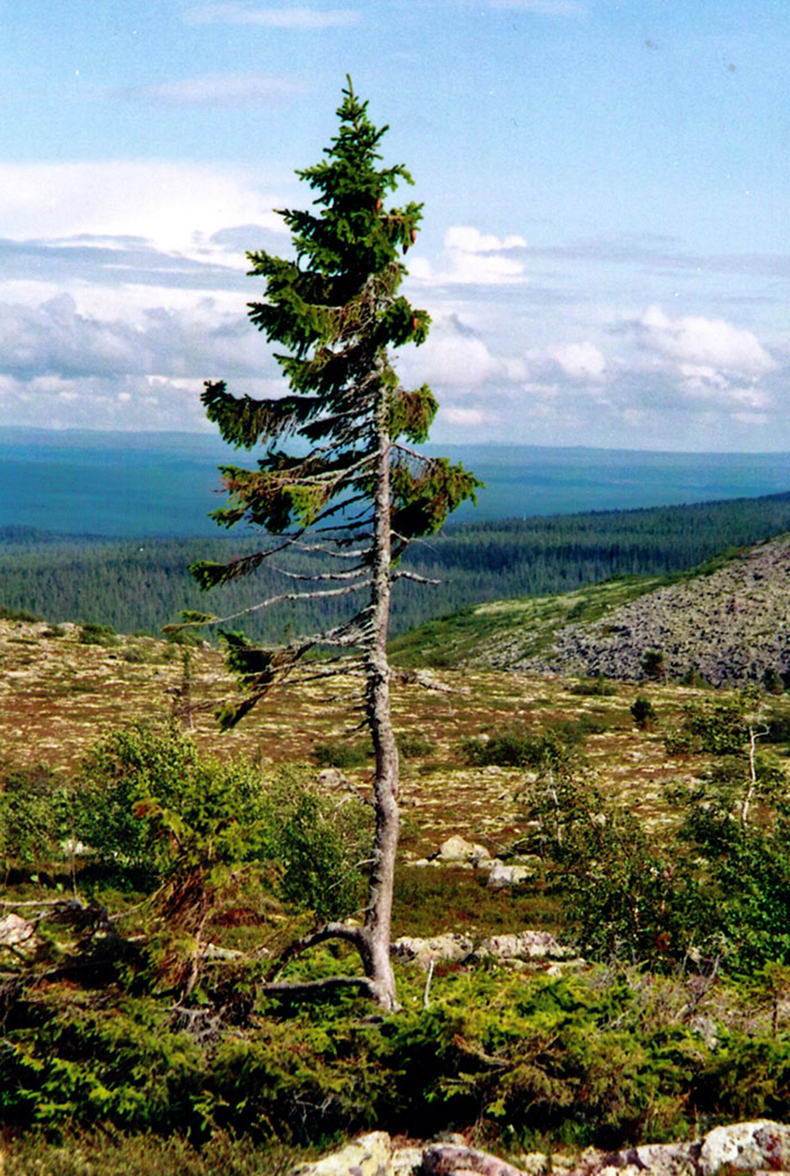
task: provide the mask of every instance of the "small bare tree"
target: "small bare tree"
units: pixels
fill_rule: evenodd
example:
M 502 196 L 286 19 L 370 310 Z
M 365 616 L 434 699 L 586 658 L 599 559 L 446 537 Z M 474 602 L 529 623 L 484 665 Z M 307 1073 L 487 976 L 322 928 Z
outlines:
M 336 978 L 328 983 L 358 985 L 385 1008 L 396 1007 L 396 989 L 390 962 L 390 927 L 398 829 L 398 754 L 390 716 L 390 676 L 386 650 L 392 581 L 400 577 L 420 578 L 393 566 L 412 538 L 435 532 L 462 501 L 473 496 L 479 482 L 461 466 L 419 454 L 411 446 L 425 440 L 438 405 L 426 384 L 411 392 L 400 386 L 388 349 L 426 339 L 430 318 L 397 292 L 406 273 L 402 258 L 415 239 L 422 206 L 385 207 L 385 198 L 401 181 L 412 182 L 404 166 L 380 167 L 378 147 L 386 128 L 373 127 L 349 80 L 338 113 L 340 128 L 320 163 L 297 174 L 317 193 L 313 210 L 281 213 L 292 235 L 294 258 L 280 258 L 264 252 L 249 253 L 253 274 L 265 279 L 265 299 L 250 306 L 251 321 L 285 351 L 276 355 L 291 393 L 268 401 L 232 397 L 223 382 L 207 383 L 202 400 L 225 440 L 246 449 L 261 443 L 266 447 L 256 469 L 222 467 L 230 501 L 214 515 L 225 526 L 244 520 L 264 529 L 272 538 L 261 550 L 226 564 L 199 562 L 190 569 L 205 590 L 253 572 L 264 561 L 287 549 L 322 555 L 329 567 L 315 574 L 279 568 L 292 586 L 255 606 L 260 609 L 278 601 L 356 595 L 361 603 L 351 618 L 327 630 L 272 648 L 254 648 L 240 633 L 227 634 L 229 665 L 242 681 L 243 695 L 225 707 L 220 718 L 226 727 L 239 721 L 308 651 L 322 647 L 359 655 L 365 684 L 365 713 L 375 752 L 375 828 L 365 912 L 361 927 L 329 922 L 294 944 L 276 965 L 312 945 L 335 936 L 357 948 L 365 975 Z M 311 662 L 310 674 L 330 672 Z M 268 983 L 278 989 L 274 968 Z M 288 451 L 281 442 L 299 442 Z

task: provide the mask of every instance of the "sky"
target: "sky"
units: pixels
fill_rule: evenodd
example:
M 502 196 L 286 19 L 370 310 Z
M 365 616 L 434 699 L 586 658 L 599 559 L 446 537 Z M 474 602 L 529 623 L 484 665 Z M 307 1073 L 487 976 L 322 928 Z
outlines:
M 388 124 L 383 162 L 405 163 L 416 182 L 397 196 L 424 202 L 423 228 L 409 256 L 405 293 L 433 316 L 431 335 L 423 347 L 403 349 L 396 366 L 406 386 L 430 383 L 441 405 L 431 438 L 444 443 L 485 442 L 688 451 L 790 451 L 790 338 L 786 312 L 790 258 L 787 234 L 790 167 L 790 4 L 785 0 L 224 0 L 5 0 L 0 61 L 4 122 L 0 151 L 0 424 L 65 429 L 208 431 L 199 398 L 204 379 L 225 379 L 235 395 L 276 396 L 287 391 L 265 339 L 246 319 L 246 303 L 263 295 L 260 280 L 247 277 L 246 249 L 288 254 L 289 238 L 275 209 L 308 206 L 313 194 L 293 173 L 318 161 L 336 130 L 336 111 L 348 73 L 377 125 Z

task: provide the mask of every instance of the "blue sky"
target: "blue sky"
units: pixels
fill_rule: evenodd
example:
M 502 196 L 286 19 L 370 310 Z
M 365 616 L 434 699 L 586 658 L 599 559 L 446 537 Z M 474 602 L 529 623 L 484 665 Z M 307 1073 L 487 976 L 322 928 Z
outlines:
M 246 322 L 245 304 L 261 290 L 245 273 L 245 249 L 287 250 L 288 240 L 273 209 L 309 200 L 292 173 L 316 161 L 331 137 L 346 72 L 378 123 L 389 123 L 385 161 L 407 163 L 425 207 L 424 229 L 409 256 L 408 294 L 434 316 L 427 345 L 404 353 L 398 366 L 405 383 L 429 381 L 441 402 L 435 440 L 694 450 L 790 450 L 787 199 L 790 164 L 790 7 L 785 0 L 341 0 L 297 2 L 166 0 L 37 0 L 5 7 L 0 78 L 5 114 L 0 156 L 0 423 L 63 428 L 205 430 L 199 396 L 204 378 L 225 378 L 235 392 L 273 396 L 285 390 L 264 339 Z

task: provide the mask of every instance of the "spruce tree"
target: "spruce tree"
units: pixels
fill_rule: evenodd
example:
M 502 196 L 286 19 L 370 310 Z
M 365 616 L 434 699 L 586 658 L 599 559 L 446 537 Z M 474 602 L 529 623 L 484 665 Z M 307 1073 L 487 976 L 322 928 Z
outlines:
M 287 548 L 323 554 L 330 569 L 312 577 L 283 571 L 294 579 L 312 579 L 313 584 L 286 589 L 275 600 L 357 594 L 360 604 L 353 617 L 331 629 L 275 648 L 255 648 L 239 633 L 227 633 L 229 665 L 241 681 L 244 693 L 225 707 L 220 719 L 227 727 L 238 721 L 311 649 L 327 647 L 362 658 L 365 713 L 375 752 L 375 831 L 364 920 L 359 927 L 328 923 L 290 947 L 287 957 L 329 937 L 340 937 L 356 945 L 365 976 L 336 978 L 334 984 L 357 984 L 387 1009 L 397 1005 L 390 959 L 390 925 L 398 825 L 398 754 L 390 716 L 389 670 L 386 651 L 391 585 L 400 576 L 418 577 L 396 568 L 398 558 L 413 538 L 436 532 L 450 513 L 480 485 L 462 466 L 419 454 L 411 446 L 425 440 L 438 406 L 427 384 L 412 391 L 400 386 L 389 349 L 425 340 L 431 318 L 398 292 L 407 271 L 402 259 L 416 238 L 423 206 L 387 207 L 385 201 L 401 182 L 412 183 L 405 166 L 382 167 L 378 147 L 388 127 L 375 128 L 349 80 L 338 111 L 339 129 L 319 164 L 296 173 L 315 193 L 312 209 L 281 213 L 292 235 L 293 257 L 248 253 L 254 275 L 264 279 L 264 297 L 250 306 L 250 319 L 279 350 L 275 353 L 291 391 L 280 398 L 260 400 L 230 395 L 224 382 L 207 382 L 202 399 L 225 441 L 247 449 L 265 446 L 256 468 L 221 467 L 229 502 L 213 514 L 222 525 L 251 522 L 270 536 L 260 551 L 225 564 L 198 562 L 190 570 L 205 589 L 253 572 L 263 560 Z

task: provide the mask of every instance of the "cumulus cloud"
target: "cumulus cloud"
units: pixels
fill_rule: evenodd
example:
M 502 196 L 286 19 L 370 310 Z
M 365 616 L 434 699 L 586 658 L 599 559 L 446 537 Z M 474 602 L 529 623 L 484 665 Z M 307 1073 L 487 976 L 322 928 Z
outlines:
M 574 343 L 554 349 L 550 354 L 560 366 L 565 374 L 576 380 L 599 382 L 604 378 L 606 370 L 606 361 L 602 352 L 592 342 Z
M 521 236 L 513 235 L 500 239 L 493 235 L 481 233 L 476 227 L 463 225 L 449 227 L 445 235 L 444 242 L 445 257 L 443 265 L 436 271 L 425 257 L 415 258 L 410 267 L 411 276 L 419 282 L 436 285 L 506 285 L 525 281 L 524 265 L 513 253 L 524 248 L 527 244 Z
M 65 423 L 94 428 L 203 428 L 203 412 L 198 398 L 205 378 L 227 377 L 238 394 L 277 395 L 285 390 L 278 368 L 260 336 L 250 328 L 243 315 L 221 313 L 214 299 L 204 298 L 197 305 L 178 311 L 161 307 L 147 307 L 139 322 L 84 312 L 70 295 L 61 294 L 36 306 L 0 304 L 0 418 L 8 423 L 59 426 Z
M 659 306 L 653 305 L 637 318 L 627 321 L 624 334 L 631 337 L 636 349 L 624 359 L 624 370 L 662 380 L 675 391 L 676 401 L 673 410 L 678 411 L 683 399 L 715 415 L 732 417 L 745 411 L 756 413 L 764 421 L 768 419 L 766 413 L 773 402 L 772 393 L 765 386 L 766 378 L 778 370 L 777 361 L 752 332 L 720 318 L 690 315 L 672 318 Z
M 752 332 L 734 326 L 721 318 L 708 318 L 700 316 L 686 316 L 673 320 L 658 306 L 651 306 L 635 324 L 638 339 L 643 347 L 676 361 L 687 368 L 698 368 L 736 374 L 742 377 L 756 378 L 776 368 L 775 361 Z
M 335 27 L 345 28 L 360 20 L 360 13 L 357 9 L 343 8 L 323 10 L 292 6 L 271 8 L 234 3 L 209 4 L 194 6 L 187 10 L 184 17 L 187 22 L 194 25 L 219 24 L 248 25 L 297 30 L 319 30 Z
M 257 333 L 251 330 L 243 316 L 220 313 L 213 299 L 205 299 L 193 308 L 179 312 L 159 307 L 148 308 L 139 323 L 82 312 L 71 295 L 61 294 L 37 306 L 0 304 L 0 372 L 21 381 L 43 378 L 123 378 L 127 376 L 190 378 L 199 381 L 215 372 L 258 376 L 268 366 L 274 376 L 276 369 Z
M 153 105 L 207 106 L 261 103 L 273 104 L 304 93 L 304 86 L 294 80 L 279 76 L 259 73 L 246 74 L 232 73 L 218 73 L 179 79 L 161 83 L 134 87 L 123 91 L 122 96 L 132 100 L 148 102 Z
M 494 378 L 507 375 L 504 361 L 494 356 L 484 340 L 455 313 L 437 319 L 425 344 L 418 349 L 404 353 L 399 368 L 406 382 L 430 382 L 443 389 L 466 390 L 482 386 Z

